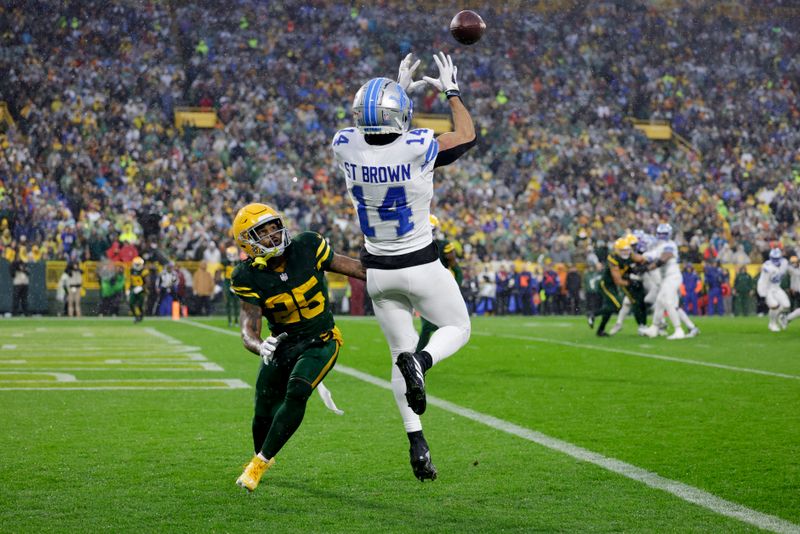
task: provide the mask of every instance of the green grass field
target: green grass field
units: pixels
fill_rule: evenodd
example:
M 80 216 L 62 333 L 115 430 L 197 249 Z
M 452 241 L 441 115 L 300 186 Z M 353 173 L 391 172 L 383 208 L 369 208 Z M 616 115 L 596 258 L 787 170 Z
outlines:
M 148 320 L 136 326 L 127 320 L 5 320 L 0 329 L 0 532 L 252 532 L 588 532 L 592 531 L 691 532 L 800 531 L 800 324 L 776 335 L 767 331 L 765 318 L 698 320 L 702 335 L 685 341 L 637 338 L 633 322 L 614 338 L 597 339 L 582 318 L 475 318 L 470 345 L 428 373 L 429 410 L 422 418 L 440 479 L 422 484 L 412 477 L 404 431 L 387 383 L 391 371 L 388 350 L 374 319 L 337 319 L 346 341 L 335 370 L 325 380 L 344 416 L 333 415 L 314 394 L 302 427 L 283 450 L 255 493 L 246 495 L 233 483 L 251 454 L 250 428 L 252 391 L 259 360 L 242 348 L 236 332 L 214 317 L 203 322 Z

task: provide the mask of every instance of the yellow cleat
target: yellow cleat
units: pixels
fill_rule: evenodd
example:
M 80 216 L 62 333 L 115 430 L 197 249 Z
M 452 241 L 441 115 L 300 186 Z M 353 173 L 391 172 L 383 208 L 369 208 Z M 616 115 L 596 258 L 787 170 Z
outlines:
M 256 455 L 246 466 L 243 472 L 236 481 L 237 485 L 251 492 L 255 490 L 259 483 L 264 473 L 276 463 L 274 458 L 269 459 L 269 461 L 265 461 Z

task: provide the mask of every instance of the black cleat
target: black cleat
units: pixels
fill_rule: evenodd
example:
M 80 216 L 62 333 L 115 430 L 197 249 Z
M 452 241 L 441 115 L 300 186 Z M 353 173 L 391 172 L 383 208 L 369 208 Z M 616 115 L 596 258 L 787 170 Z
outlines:
M 414 413 L 421 415 L 426 411 L 426 399 L 423 366 L 415 353 L 405 352 L 398 355 L 396 363 L 405 381 L 406 387 L 406 398 L 409 406 Z
M 594 315 L 590 315 L 588 316 L 587 317 L 587 321 L 590 328 L 593 329 L 595 320 Z
M 410 450 L 410 461 L 413 473 L 421 482 L 428 480 L 434 481 L 437 477 L 437 471 L 430 458 L 430 452 L 426 444 L 422 447 L 415 448 L 413 446 Z
M 610 335 L 608 333 L 604 332 L 597 332 L 597 334 L 595 334 L 599 337 L 610 337 Z

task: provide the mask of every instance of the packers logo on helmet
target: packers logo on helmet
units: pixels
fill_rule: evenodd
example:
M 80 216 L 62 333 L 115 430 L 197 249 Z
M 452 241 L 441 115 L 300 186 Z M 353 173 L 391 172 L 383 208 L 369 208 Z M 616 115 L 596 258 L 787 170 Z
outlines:
M 132 269 L 136 271 L 141 271 L 144 267 L 145 262 L 144 262 L 143 258 L 142 258 L 138 256 L 132 259 Z
M 283 223 L 281 215 L 271 207 L 260 203 L 252 203 L 241 208 L 234 219 L 232 227 L 232 234 L 238 246 L 251 258 L 260 258 L 269 259 L 273 257 L 280 256 L 291 241 L 289 234 Z M 271 231 L 267 232 L 267 226 L 272 222 L 278 227 Z

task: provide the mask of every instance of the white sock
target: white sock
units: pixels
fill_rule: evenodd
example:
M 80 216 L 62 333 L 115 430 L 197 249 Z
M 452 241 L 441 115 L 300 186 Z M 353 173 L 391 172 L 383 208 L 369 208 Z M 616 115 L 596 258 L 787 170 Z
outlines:
M 799 317 L 800 317 L 800 308 L 798 308 L 793 311 L 787 315 L 787 321 L 791 322 L 793 320 Z
M 676 331 L 681 329 L 681 325 L 679 316 L 677 308 L 672 307 L 668 307 L 666 311 L 670 321 Z
M 617 315 L 616 324 L 621 326 L 629 313 L 631 308 L 631 303 L 629 299 L 625 297 L 621 308 Z
M 775 308 L 773 309 L 769 309 L 768 315 L 770 324 L 776 324 L 776 320 L 779 313 L 779 309 Z
M 696 327 L 694 323 L 691 320 L 688 315 L 682 308 L 678 308 L 678 314 L 681 322 L 689 328 L 690 330 Z
M 265 462 L 267 462 L 270 460 L 264 456 L 263 453 L 259 452 L 256 456 Z
M 414 432 L 423 430 L 419 416 L 412 411 L 405 396 L 406 390 L 405 381 L 397 365 L 392 364 L 392 373 L 391 384 L 393 393 L 401 416 L 403 420 L 404 426 L 406 432 Z

